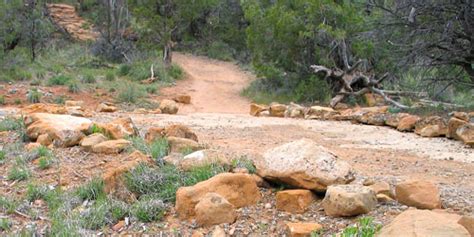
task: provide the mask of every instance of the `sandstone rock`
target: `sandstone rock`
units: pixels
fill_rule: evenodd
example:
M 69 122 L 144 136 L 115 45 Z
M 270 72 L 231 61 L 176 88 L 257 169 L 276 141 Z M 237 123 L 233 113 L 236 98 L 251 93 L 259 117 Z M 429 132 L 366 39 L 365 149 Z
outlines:
M 104 168 L 104 172 L 102 176 L 104 183 L 104 191 L 107 193 L 112 193 L 121 188 L 124 188 L 122 177 L 125 173 L 131 170 L 137 166 L 141 163 L 146 163 L 153 164 L 153 160 L 149 157 L 138 151 L 135 151 L 124 159 L 120 161 L 120 165 L 118 167 L 116 163 L 109 164 Z
M 337 115 L 339 113 L 333 109 L 328 107 L 315 106 L 312 106 L 307 113 L 306 117 L 304 118 L 309 119 L 329 119 L 333 116 Z
M 255 116 L 259 116 L 260 112 L 267 110 L 267 107 L 266 106 L 253 103 L 250 106 L 250 115 Z
M 118 110 L 116 106 L 105 104 L 107 103 L 102 103 L 98 105 L 97 110 L 98 112 L 102 112 L 109 113 L 116 112 Z
M 171 152 L 176 152 L 180 153 L 184 151 L 190 149 L 188 150 L 196 151 L 202 149 L 202 147 L 195 141 L 190 139 L 174 137 L 168 137 L 168 140 Z
M 415 125 L 420 119 L 420 117 L 413 115 L 409 115 L 400 119 L 399 123 L 397 127 L 397 130 L 404 132 L 410 132 L 414 130 L 415 126 Z
M 294 103 L 290 103 L 290 104 L 287 109 L 285 113 L 285 117 L 294 118 L 304 118 L 305 114 L 305 108 L 302 106 Z
M 25 148 L 25 150 L 29 152 L 42 146 L 40 143 L 30 143 L 26 144 L 24 148 Z
M 471 236 L 474 236 L 474 217 L 472 216 L 462 216 L 457 223 L 461 225 L 469 232 Z
M 39 113 L 59 114 L 67 114 L 67 109 L 63 106 L 55 104 L 48 104 L 39 103 L 35 104 L 29 105 L 21 109 L 21 112 L 26 114 Z
M 116 119 L 108 123 L 104 124 L 99 124 L 98 126 L 103 129 L 104 129 L 106 134 L 111 138 L 114 139 L 123 139 L 129 137 L 138 136 L 138 130 L 130 117 L 126 117 L 128 118 L 122 118 Z
M 121 220 L 112 227 L 112 230 L 117 232 L 122 230 L 125 226 L 125 221 L 123 220 Z
M 167 127 L 166 128 L 164 131 L 165 136 L 170 137 L 177 137 L 189 139 L 193 140 L 197 142 L 198 142 L 198 138 L 197 136 L 190 128 L 183 125 L 171 125 Z
M 178 103 L 187 104 L 191 104 L 191 96 L 187 95 L 181 95 L 174 97 L 173 100 Z
M 283 211 L 291 213 L 304 213 L 307 209 L 312 203 L 315 199 L 314 195 L 311 191 L 307 190 L 299 189 L 301 190 L 289 190 L 281 191 L 277 192 L 276 197 L 276 204 L 277 210 Z
M 371 93 L 367 93 L 363 96 L 365 103 L 368 105 L 366 106 L 372 107 L 381 104 L 383 104 L 384 101 L 383 98 L 382 99 L 380 95 L 373 94 Z
M 227 236 L 224 229 L 219 226 L 214 226 L 216 227 L 212 230 L 211 237 L 227 237 Z
M 426 137 L 433 137 L 444 136 L 447 134 L 448 130 L 446 121 L 442 118 L 438 116 L 430 116 L 432 117 L 428 117 L 420 119 L 415 125 L 415 133 L 421 136 Z
M 83 131 L 87 130 L 87 128 L 92 122 L 88 119 L 66 115 L 35 113 L 25 117 L 26 134 L 30 139 L 35 140 L 41 135 L 46 134 L 51 138 L 55 145 L 61 147 L 69 147 L 77 145 L 84 136 Z
M 388 114 L 385 123 L 385 125 L 395 128 L 397 128 L 399 124 L 400 120 L 407 116 L 409 116 L 409 114 L 405 113 L 399 113 L 395 114 Z
M 470 117 L 468 113 L 464 112 L 453 112 L 452 115 L 453 117 L 464 121 L 469 122 Z
M 446 135 L 448 138 L 452 138 L 457 140 L 461 140 L 456 133 L 459 127 L 464 126 L 462 125 L 468 124 L 466 121 L 453 117 L 449 120 L 448 125 L 448 131 Z
M 98 144 L 92 146 L 92 152 L 96 153 L 111 154 L 117 154 L 123 151 L 132 144 L 131 143 L 131 142 L 127 140 L 121 139 L 117 140 L 111 140 L 102 142 Z
M 331 186 L 327 189 L 325 197 L 322 203 L 326 215 L 333 216 L 355 216 L 360 214 L 364 214 L 368 213 L 376 207 L 377 203 L 375 192 L 370 188 L 364 186 L 358 185 L 335 185 Z
M 176 194 L 176 210 L 182 220 L 194 217 L 196 215 L 195 210 L 196 204 L 208 193 L 216 193 L 220 195 L 237 208 L 256 204 L 261 198 L 257 185 L 250 175 L 242 174 L 223 173 L 213 177 L 210 179 L 189 187 L 183 187 L 179 188 Z
M 84 101 L 76 101 L 72 100 L 68 100 L 66 101 L 65 102 L 65 106 L 68 107 L 82 107 L 84 105 Z
M 377 181 L 379 182 L 375 182 L 372 184 L 367 186 L 370 188 L 377 194 L 382 194 L 386 195 L 390 197 L 394 197 L 393 193 L 392 192 L 389 184 L 383 181 Z
M 378 193 L 380 194 L 376 194 L 377 201 L 381 203 L 383 203 L 394 202 L 395 200 L 389 196 L 382 193 Z
M 149 143 L 153 142 L 155 140 L 162 138 L 166 136 L 165 133 L 165 128 L 161 127 L 150 127 L 145 135 L 145 140 Z
M 321 225 L 317 223 L 286 223 L 287 229 L 287 235 L 290 237 L 311 237 L 313 233 L 318 231 L 322 229 Z
M 237 216 L 234 205 L 228 202 L 225 198 L 220 195 L 216 193 L 211 193 L 204 195 L 195 207 L 196 221 L 200 226 L 210 226 L 218 224 L 227 223 L 231 223 L 235 222 Z
M 167 114 L 177 114 L 178 110 L 178 106 L 175 101 L 171 100 L 169 100 L 165 99 L 160 102 L 160 106 L 159 109 L 160 109 L 162 113 Z
M 37 139 L 37 143 L 38 143 L 44 146 L 48 146 L 52 144 L 53 142 L 52 138 L 47 134 L 42 134 L 40 135 L 39 135 Z
M 98 133 L 94 133 L 82 139 L 80 143 L 81 147 L 85 148 L 86 150 L 90 150 L 93 146 L 108 140 L 103 134 Z
M 344 103 L 338 103 L 334 108 L 334 109 L 339 111 L 340 110 L 346 110 L 350 108 L 350 106 Z
M 457 137 L 467 145 L 471 147 L 474 147 L 474 124 L 469 123 L 469 124 L 462 125 L 462 126 L 457 129 L 456 133 Z
M 307 139 L 303 139 L 285 144 L 269 150 L 265 152 L 262 159 L 256 162 L 257 172 L 263 178 L 288 184 L 300 188 L 318 191 L 325 191 L 327 186 L 335 184 L 345 184 L 351 182 L 354 178 L 352 169 L 348 163 L 340 159 L 335 155 L 323 147 L 311 140 Z
M 270 106 L 269 111 L 271 116 L 274 117 L 284 117 L 287 106 L 282 104 L 274 103 L 273 102 Z
M 366 123 L 370 125 L 381 126 L 385 125 L 385 122 L 387 118 L 387 114 L 383 113 L 368 113 L 367 115 L 367 119 Z
M 436 212 L 425 210 L 407 210 L 398 215 L 391 223 L 383 227 L 377 235 L 381 237 L 397 237 L 401 236 L 406 237 L 410 237 L 427 236 L 434 237 L 461 236 L 466 237 L 470 236 L 468 232 L 464 227 Z
M 410 180 L 397 184 L 395 188 L 395 192 L 396 198 L 400 203 L 422 209 L 434 209 L 441 208 L 441 203 L 440 194 L 437 186 L 433 183 L 428 181 L 418 180 Z
M 207 149 L 208 150 L 204 150 L 196 151 L 183 157 L 178 163 L 177 166 L 184 170 L 190 170 L 196 167 L 198 167 L 210 164 L 215 164 L 226 165 L 230 166 L 231 162 L 229 158 L 215 150 L 211 150 Z

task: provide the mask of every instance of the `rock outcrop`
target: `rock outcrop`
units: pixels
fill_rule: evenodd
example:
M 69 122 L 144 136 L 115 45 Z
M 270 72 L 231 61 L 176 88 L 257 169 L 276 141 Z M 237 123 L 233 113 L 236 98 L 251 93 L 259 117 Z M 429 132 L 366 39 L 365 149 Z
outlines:
M 327 186 L 337 184 L 346 184 L 351 182 L 354 178 L 351 166 L 346 162 L 340 159 L 334 154 L 329 151 L 325 148 L 308 139 L 303 139 L 285 144 L 269 150 L 263 154 L 263 159 L 256 162 L 257 172 L 261 177 L 274 181 L 281 182 L 295 187 L 318 191 L 325 191 Z

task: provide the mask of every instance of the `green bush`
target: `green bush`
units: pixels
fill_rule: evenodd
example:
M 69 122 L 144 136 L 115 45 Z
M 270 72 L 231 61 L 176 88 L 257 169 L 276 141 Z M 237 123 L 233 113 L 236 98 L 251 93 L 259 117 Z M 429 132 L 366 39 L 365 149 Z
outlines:
M 4 95 L 0 95 L 0 105 L 5 105 L 6 104 L 6 100 Z
M 377 224 L 373 223 L 373 218 L 371 217 L 363 217 L 365 218 L 360 218 L 359 221 L 356 226 L 350 227 L 345 228 L 342 233 L 340 237 L 374 237 L 376 233 L 380 230 L 382 226 Z
M 150 85 L 148 86 L 144 89 L 148 92 L 146 93 L 152 94 L 156 94 L 158 89 L 157 88 L 155 85 Z
M 0 210 L 5 213 L 10 214 L 14 213 L 17 208 L 19 204 L 17 200 L 12 198 L 9 198 L 5 196 L 0 196 Z
M 112 223 L 109 217 L 107 216 L 109 212 L 109 207 L 106 199 L 105 198 L 101 198 L 95 202 L 93 206 L 87 209 L 81 213 L 80 222 L 82 227 L 88 229 L 93 230 L 97 230 L 108 224 L 112 224 Z
M 132 206 L 132 214 L 139 220 L 143 222 L 147 222 L 158 221 L 162 219 L 165 213 L 166 207 L 162 201 L 161 200 L 150 197 L 151 198 L 146 197 L 148 198 L 142 198 Z
M 76 191 L 77 196 L 83 200 L 95 200 L 101 197 L 105 196 L 104 187 L 104 181 L 100 178 L 95 177 L 87 183 L 82 186 L 78 187 Z
M 121 76 L 125 76 L 129 74 L 131 70 L 131 66 L 128 64 L 123 64 L 119 66 L 118 75 Z
M 49 156 L 41 156 L 38 160 L 38 167 L 43 170 L 50 168 L 54 163 L 55 161 L 53 157 Z
M 218 42 L 214 42 L 208 47 L 207 52 L 207 56 L 211 58 L 226 61 L 231 61 L 233 58 L 232 48 L 228 45 L 226 43 L 217 41 Z
M 152 158 L 156 160 L 158 164 L 162 164 L 163 163 L 162 160 L 169 152 L 169 143 L 167 139 L 165 138 L 158 138 L 160 139 L 155 139 L 150 145 L 150 154 L 152 157 Z
M 48 79 L 47 85 L 49 86 L 62 85 L 66 85 L 70 80 L 71 82 L 72 78 L 64 75 L 58 75 L 53 77 L 52 77 Z
M 48 197 L 50 191 L 51 191 L 47 185 L 42 185 L 40 186 L 32 184 L 27 185 L 26 198 L 29 202 L 32 202 L 39 199 L 46 200 Z
M 0 218 L 0 232 L 3 231 L 9 231 L 12 225 L 12 224 L 9 219 L 3 218 L 4 217 Z
M 84 74 L 82 77 L 82 82 L 88 84 L 96 83 L 96 79 L 94 75 L 90 73 L 86 73 L 88 74 Z
M 128 103 L 134 103 L 138 102 L 138 100 L 146 96 L 146 94 L 143 88 L 135 83 L 132 83 L 128 82 L 130 83 L 125 83 L 121 86 L 119 87 L 118 96 L 117 98 L 119 102 Z
M 183 78 L 184 74 L 182 69 L 179 65 L 175 64 L 171 64 L 171 65 L 168 69 L 168 73 L 170 77 L 176 80 L 179 80 Z
M 4 163 L 6 158 L 6 152 L 2 150 L 0 150 L 0 165 Z
M 114 81 L 116 78 L 115 73 L 111 71 L 108 71 L 105 76 L 105 80 L 108 81 Z
M 183 181 L 184 186 L 191 186 L 195 184 L 209 179 L 218 174 L 223 173 L 228 171 L 226 168 L 220 165 L 216 164 L 209 164 L 201 166 L 192 168 L 190 171 L 185 172 L 184 176 Z
M 66 97 L 64 95 L 60 95 L 60 96 L 55 97 L 53 101 L 55 104 L 64 105 L 66 100 Z
M 75 81 L 70 81 L 68 84 L 68 91 L 71 93 L 78 93 L 80 92 L 80 88 L 78 83 Z
M 257 170 L 252 160 L 249 159 L 245 157 L 243 157 L 241 158 L 232 160 L 232 168 L 244 168 L 248 170 L 250 174 L 254 174 L 258 171 Z
M 20 158 L 17 158 L 14 165 L 11 168 L 8 173 L 7 178 L 9 180 L 13 181 L 15 180 L 20 181 L 28 179 L 31 175 L 31 173 L 24 160 Z
M 22 119 L 16 119 L 11 117 L 7 117 L 2 120 L 0 120 L 0 132 L 3 131 L 17 131 L 25 127 L 24 126 Z
M 40 103 L 41 97 L 41 92 L 38 91 L 38 89 L 34 88 L 30 90 L 29 89 L 27 96 L 27 101 L 30 103 Z

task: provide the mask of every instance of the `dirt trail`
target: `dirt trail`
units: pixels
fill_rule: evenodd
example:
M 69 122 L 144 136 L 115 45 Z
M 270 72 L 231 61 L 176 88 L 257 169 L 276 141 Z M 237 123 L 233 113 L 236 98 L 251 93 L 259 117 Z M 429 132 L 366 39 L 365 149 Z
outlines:
M 174 53 L 173 58 L 174 62 L 181 66 L 186 73 L 186 79 L 177 82 L 176 86 L 162 89 L 162 94 L 166 96 L 171 96 L 179 94 L 189 94 L 192 98 L 192 104 L 180 107 L 180 114 L 198 113 L 216 113 L 239 114 L 248 114 L 249 101 L 240 96 L 240 92 L 248 85 L 253 78 L 252 74 L 242 71 L 235 63 L 217 61 L 202 57 L 179 53 Z

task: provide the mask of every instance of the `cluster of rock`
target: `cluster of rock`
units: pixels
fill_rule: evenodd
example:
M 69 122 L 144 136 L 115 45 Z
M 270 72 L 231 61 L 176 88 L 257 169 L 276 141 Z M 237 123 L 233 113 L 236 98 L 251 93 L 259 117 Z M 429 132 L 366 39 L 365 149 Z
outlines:
M 393 114 L 388 112 L 388 106 L 376 107 L 358 108 L 350 109 L 344 106 L 337 110 L 328 107 L 314 106 L 308 108 L 292 103 L 288 105 L 273 103 L 268 106 L 255 104 L 250 104 L 250 115 L 264 117 L 280 117 L 345 121 L 353 121 L 351 122 L 379 126 L 388 126 L 396 129 L 402 132 L 413 132 L 424 137 L 445 137 L 462 141 L 468 146 L 474 147 L 474 112 L 467 113 L 465 112 L 453 112 L 448 120 L 438 116 L 421 117 L 405 113 L 399 113 Z

